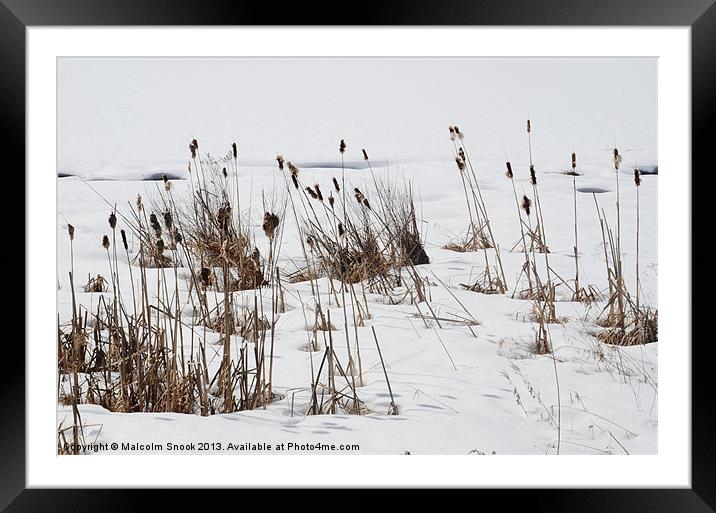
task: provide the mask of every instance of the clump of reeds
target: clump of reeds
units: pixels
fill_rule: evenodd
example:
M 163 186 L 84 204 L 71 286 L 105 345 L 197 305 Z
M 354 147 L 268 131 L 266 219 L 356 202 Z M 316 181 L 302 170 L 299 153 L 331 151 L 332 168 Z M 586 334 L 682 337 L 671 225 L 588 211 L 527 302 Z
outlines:
M 459 240 L 450 242 L 443 247 L 446 249 L 459 252 L 469 252 L 482 250 L 485 258 L 485 268 L 473 289 L 481 292 L 494 293 L 504 293 L 507 287 L 501 260 L 500 251 L 493 234 L 487 209 L 481 191 L 475 170 L 466 149 L 462 144 L 464 135 L 457 126 L 451 124 L 448 128 L 455 153 L 454 158 L 463 187 L 468 217 L 468 227 L 463 237 Z M 494 249 L 495 264 L 491 264 L 487 249 Z
M 637 241 L 636 300 L 633 300 L 625 281 L 622 268 L 620 217 L 619 167 L 622 159 L 617 148 L 613 150 L 612 161 L 617 178 L 616 216 L 617 220 L 616 235 L 607 221 L 606 214 L 599 206 L 595 194 L 594 199 L 601 226 L 609 291 L 607 303 L 597 320 L 597 324 L 605 329 L 597 333 L 597 339 L 608 344 L 626 346 L 658 341 L 658 311 L 640 303 L 639 261 L 639 189 L 642 181 L 639 172 L 635 171 L 634 178 L 637 206 L 637 220 L 636 237 Z

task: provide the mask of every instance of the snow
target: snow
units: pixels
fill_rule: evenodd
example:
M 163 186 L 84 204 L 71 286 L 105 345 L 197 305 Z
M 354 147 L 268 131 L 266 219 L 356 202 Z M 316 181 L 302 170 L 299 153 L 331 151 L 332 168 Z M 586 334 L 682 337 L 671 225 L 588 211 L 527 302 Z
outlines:
M 302 301 L 310 308 L 310 283 L 286 284 L 286 310 L 277 319 L 274 389 L 286 397 L 263 409 L 205 417 L 179 414 L 113 413 L 95 405 L 80 405 L 86 441 L 158 444 L 208 442 L 226 444 L 358 444 L 360 449 L 347 452 L 394 454 L 556 454 L 557 446 L 556 416 L 561 417 L 560 454 L 656 454 L 658 428 L 658 343 L 626 349 L 597 343 L 594 320 L 604 306 L 558 301 L 557 314 L 566 323 L 549 325 L 559 382 L 558 402 L 553 359 L 532 352 L 531 302 L 510 297 L 525 257 L 508 251 L 520 238 L 512 187 L 504 174 L 506 154 L 513 166 L 516 188 L 531 197 L 525 119 L 532 119 L 532 144 L 552 268 L 565 279 L 574 278 L 572 178 L 566 175 L 572 150 L 577 153 L 580 281 L 605 291 L 607 285 L 601 232 L 594 199 L 615 224 L 616 177 L 610 159 L 615 144 L 625 158 L 620 175 L 622 248 L 626 283 L 634 290 L 636 253 L 636 195 L 631 168 L 656 166 L 656 62 L 649 59 L 59 59 L 59 172 L 74 175 L 58 179 L 58 308 L 61 321 L 71 318 L 69 283 L 70 257 L 67 222 L 75 226 L 74 255 L 76 287 L 89 275 L 109 275 L 107 255 L 101 244 L 111 206 L 128 213 L 138 192 L 147 203 L 158 195 L 161 173 L 169 174 L 176 197 L 187 194 L 188 141 L 197 137 L 201 154 L 223 155 L 237 142 L 242 211 L 249 216 L 258 248 L 265 255 L 269 247 L 261 229 L 263 192 L 268 202 L 281 203 L 286 191 L 274 159 L 279 152 L 300 167 L 302 181 L 330 188 L 331 177 L 341 175 L 338 140 L 346 140 L 346 183 L 370 192 L 372 179 L 361 158 L 362 147 L 369 153 L 375 176 L 412 183 L 430 264 L 415 268 L 429 282 L 430 304 L 439 318 L 465 314 L 453 294 L 480 324 L 471 328 L 456 322 L 425 325 L 410 302 L 392 305 L 378 294 L 366 294 L 372 318 L 358 328 L 365 384 L 356 391 L 372 413 L 306 416 L 312 359 L 323 355 L 306 351 L 307 334 Z M 485 295 L 462 289 L 485 267 L 482 253 L 457 253 L 441 248 L 467 227 L 464 198 L 447 127 L 458 123 L 482 189 L 510 289 L 506 295 Z M 657 307 L 657 174 L 643 175 L 640 190 L 640 278 L 643 302 Z M 295 223 L 289 214 L 286 218 L 279 266 L 291 271 L 302 259 Z M 330 303 L 336 353 L 346 360 L 342 308 Z M 391 401 L 370 327 L 375 327 L 399 415 L 386 415 Z M 78 292 L 78 302 L 91 310 L 101 294 Z M 120 284 L 131 295 L 129 268 L 120 264 Z M 71 408 L 58 405 L 58 421 L 72 422 Z M 188 269 L 179 269 L 179 288 L 186 294 Z M 242 291 L 241 300 L 253 305 L 253 291 Z M 329 304 L 326 281 L 321 279 L 324 305 Z M 130 253 L 138 245 L 130 236 Z M 218 369 L 218 355 L 209 366 Z

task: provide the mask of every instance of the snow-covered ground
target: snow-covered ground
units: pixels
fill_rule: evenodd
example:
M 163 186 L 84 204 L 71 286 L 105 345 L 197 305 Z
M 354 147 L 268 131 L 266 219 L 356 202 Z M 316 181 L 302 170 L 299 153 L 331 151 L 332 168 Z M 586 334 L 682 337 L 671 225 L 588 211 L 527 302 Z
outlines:
M 526 119 L 532 119 L 532 144 L 552 268 L 566 280 L 574 279 L 572 178 L 564 175 L 574 150 L 578 161 L 578 194 L 580 282 L 604 290 L 607 286 L 602 237 L 592 189 L 611 224 L 615 223 L 616 178 L 610 159 L 615 144 L 624 158 L 620 176 L 622 248 L 626 283 L 634 291 L 636 252 L 636 195 L 631 169 L 656 165 L 656 62 L 648 59 L 351 59 L 59 60 L 59 132 L 58 173 L 74 175 L 58 179 L 58 308 L 61 321 L 71 318 L 67 222 L 75 226 L 74 265 L 78 283 L 90 275 L 110 275 L 101 239 L 108 231 L 109 203 L 128 213 L 138 192 L 148 205 L 162 183 L 145 179 L 156 173 L 170 173 L 176 197 L 187 193 L 188 142 L 196 136 L 202 153 L 222 156 L 237 142 L 242 211 L 249 216 L 259 251 L 266 255 L 269 247 L 262 231 L 262 196 L 280 203 L 286 192 L 274 159 L 279 152 L 301 169 L 301 179 L 329 190 L 332 176 L 341 176 L 338 140 L 346 140 L 346 183 L 370 191 L 370 171 L 362 165 L 361 148 L 370 154 L 375 175 L 412 183 L 430 264 L 416 268 L 430 283 L 430 304 L 440 318 L 463 312 L 456 297 L 480 324 L 470 329 L 457 323 L 424 324 L 410 303 L 391 305 L 379 294 L 367 294 L 372 318 L 358 329 L 366 384 L 357 391 L 372 414 L 305 416 L 313 355 L 306 351 L 307 329 L 300 298 L 311 297 L 309 283 L 285 283 L 287 308 L 277 319 L 274 389 L 286 397 L 263 409 L 209 417 L 176 414 L 112 413 L 94 404 L 80 406 L 87 441 L 152 444 L 213 442 L 230 443 L 359 444 L 359 453 L 554 454 L 557 450 L 556 418 L 561 418 L 560 454 L 655 454 L 657 449 L 657 344 L 619 349 L 596 342 L 594 321 L 604 305 L 558 301 L 556 314 L 566 322 L 549 325 L 559 385 L 559 402 L 553 359 L 533 353 L 534 329 L 530 302 L 510 297 L 525 258 L 509 250 L 521 237 L 511 184 L 504 174 L 506 156 L 512 163 L 518 192 L 532 196 L 529 182 Z M 457 253 L 441 248 L 468 226 L 462 187 L 446 127 L 458 124 L 478 178 L 502 257 L 510 294 L 484 295 L 462 289 L 484 269 L 483 253 Z M 640 191 L 640 277 L 643 302 L 657 306 L 657 175 L 643 175 Z M 290 271 L 302 256 L 294 221 L 286 216 L 279 267 Z M 390 399 L 370 327 L 375 327 L 400 415 L 387 416 Z M 331 303 L 336 353 L 345 354 L 342 309 Z M 78 293 L 78 302 L 91 310 L 100 294 Z M 131 295 L 129 270 L 120 264 L 120 284 Z M 71 408 L 58 406 L 58 421 L 71 422 Z M 254 292 L 236 293 L 247 301 Z M 219 365 L 219 345 L 212 364 Z

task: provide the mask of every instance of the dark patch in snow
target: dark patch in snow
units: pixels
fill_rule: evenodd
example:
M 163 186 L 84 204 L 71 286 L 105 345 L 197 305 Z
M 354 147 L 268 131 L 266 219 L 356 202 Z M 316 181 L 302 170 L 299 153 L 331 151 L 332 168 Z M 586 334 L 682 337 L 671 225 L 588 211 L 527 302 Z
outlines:
M 602 193 L 611 192 L 611 190 L 597 187 L 579 187 L 581 188 L 577 188 L 577 191 L 581 193 L 593 193 L 598 194 Z
M 169 180 L 184 180 L 183 177 L 176 174 L 168 173 L 156 172 L 154 173 L 148 173 L 143 175 L 142 178 L 143 181 L 159 181 L 164 179 L 164 175 Z
M 298 162 L 294 164 L 299 168 L 310 169 L 318 169 L 322 168 L 333 169 L 341 169 L 341 161 L 314 161 L 312 162 Z M 344 168 L 349 169 L 361 170 L 369 168 L 368 161 L 346 161 L 343 165 Z

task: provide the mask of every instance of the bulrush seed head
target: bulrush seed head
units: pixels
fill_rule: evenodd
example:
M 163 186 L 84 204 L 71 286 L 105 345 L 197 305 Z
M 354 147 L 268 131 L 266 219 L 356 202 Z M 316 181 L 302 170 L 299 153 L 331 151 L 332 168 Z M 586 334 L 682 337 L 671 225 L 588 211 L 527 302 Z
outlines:
M 354 189 L 355 197 L 356 199 L 359 204 L 361 204 L 364 202 L 365 198 L 365 197 L 361 191 L 357 188 Z
M 572 169 L 575 170 L 576 168 L 576 153 L 574 152 L 573 151 L 571 157 L 571 161 Z
M 232 154 L 235 161 L 237 158 L 237 146 L 235 142 L 233 143 L 232 144 Z
M 527 119 L 527 132 L 528 134 L 531 133 L 531 123 L 530 119 Z
M 136 203 L 137 210 L 140 212 L 144 209 L 143 208 L 142 198 L 140 194 L 137 194 Z
M 174 227 L 173 236 L 173 238 L 176 243 L 178 244 L 182 243 L 183 239 L 183 237 L 176 227 L 175 229 Z
M 464 136 L 460 131 L 458 127 L 458 126 L 455 125 L 453 128 L 454 128 L 455 135 L 459 140 L 463 140 Z
M 116 226 L 117 221 L 116 216 L 114 212 L 111 212 L 108 220 L 111 228 L 115 230 Z
M 194 159 L 196 158 L 196 153 L 197 149 L 195 145 L 194 147 L 193 141 L 192 143 L 190 143 L 189 147 L 191 155 L 191 158 Z
M 166 225 L 167 229 L 171 230 L 173 223 L 173 219 L 172 215 L 170 211 L 166 211 L 163 215 L 165 227 Z
M 639 187 L 641 184 L 640 172 L 638 169 L 634 169 L 634 181 L 636 186 Z
M 295 176 L 297 176 L 299 172 L 299 169 L 289 161 L 287 164 L 288 167 L 291 174 Z
M 318 199 L 318 196 L 310 186 L 307 186 L 305 189 L 308 193 L 313 199 Z
M 455 127 L 451 125 L 449 126 L 450 140 L 454 141 L 455 139 Z
M 463 161 L 464 162 L 466 162 L 467 159 L 466 158 L 464 150 L 462 147 L 460 147 L 458 153 L 458 154 Z
M 156 244 L 156 248 L 159 255 L 163 254 L 165 247 L 163 239 L 157 239 Z
M 463 172 L 465 168 L 465 164 L 463 159 L 459 156 L 455 156 L 455 161 L 460 172 Z
M 222 170 L 223 177 L 226 179 L 228 176 L 227 168 L 225 167 L 223 167 Z
M 270 239 L 274 238 L 276 230 L 279 224 L 279 220 L 278 216 L 274 214 L 269 212 L 265 212 L 264 217 L 263 223 L 262 227 L 266 236 Z
M 613 161 L 615 170 L 618 170 L 621 163 L 622 159 L 621 155 L 619 153 L 617 148 L 614 148 L 613 153 Z
M 333 193 L 330 193 L 328 199 L 330 207 L 333 208 L 334 206 L 335 199 L 332 194 Z
M 527 215 L 528 216 L 530 215 L 531 211 L 531 205 L 532 203 L 530 199 L 525 195 L 523 195 L 521 206 Z
M 126 250 L 124 251 L 128 251 L 128 246 L 126 234 L 124 229 L 123 228 L 120 232 L 124 249 Z
M 284 170 L 284 159 L 282 155 L 277 155 L 276 160 L 278 164 L 279 170 L 282 171 Z
M 107 235 L 104 235 L 102 241 L 102 246 L 107 250 L 109 249 L 110 245 L 109 239 Z
M 338 225 L 338 234 L 340 238 L 343 238 L 345 235 L 345 230 L 341 222 L 339 222 Z
M 505 175 L 506 175 L 508 179 L 512 180 L 513 178 L 513 173 L 512 169 L 511 164 L 508 160 L 506 163 L 506 170 Z
M 365 149 L 360 150 L 362 151 L 363 157 L 365 161 L 369 160 L 368 156 Z
M 293 175 L 292 173 L 291 178 L 295 188 L 298 189 L 299 189 L 299 185 L 298 182 L 297 177 L 294 173 Z
M 339 149 L 340 153 L 344 153 L 346 148 L 346 145 L 343 139 L 342 138 L 340 142 Z
M 68 232 L 70 241 L 73 241 L 74 239 L 74 232 L 75 230 L 73 225 L 69 224 L 68 225 Z
M 323 201 L 323 197 L 321 192 L 320 187 L 318 183 L 316 183 L 315 185 L 314 183 L 314 188 L 319 201 Z
M 336 192 L 340 192 L 340 187 L 338 182 L 336 178 L 334 176 L 332 179 L 334 187 Z
M 529 169 L 530 171 L 530 180 L 532 185 L 536 185 L 537 184 L 536 173 L 534 167 L 534 165 L 530 165 Z

